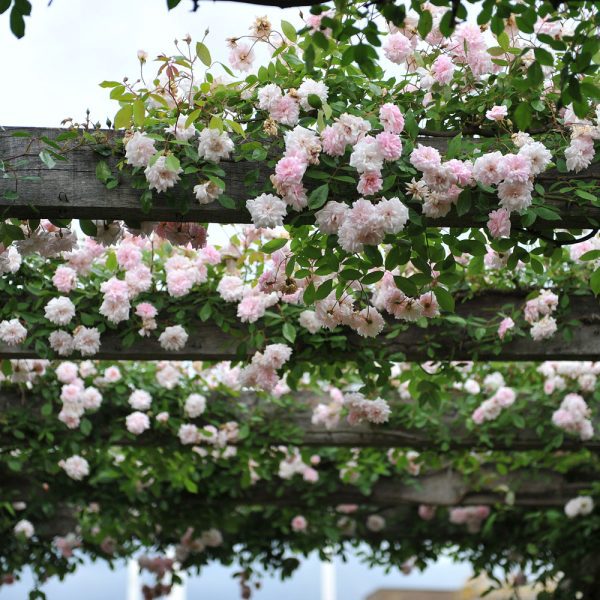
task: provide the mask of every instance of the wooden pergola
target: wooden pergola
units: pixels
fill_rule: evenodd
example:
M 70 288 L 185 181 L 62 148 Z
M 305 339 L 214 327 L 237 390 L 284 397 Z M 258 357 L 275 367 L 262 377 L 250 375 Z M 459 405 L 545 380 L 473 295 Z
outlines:
M 12 177 L 0 179 L 0 207 L 5 218 L 32 219 L 78 219 L 152 221 L 160 220 L 219 223 L 250 223 L 249 215 L 244 207 L 246 198 L 244 179 L 249 173 L 258 171 L 258 177 L 268 178 L 269 173 L 264 164 L 222 162 L 228 194 L 237 205 L 228 209 L 217 202 L 205 205 L 195 205 L 185 212 L 180 209 L 182 191 L 176 188 L 169 200 L 159 195 L 149 212 L 142 212 L 139 201 L 140 191 L 129 186 L 127 175 L 116 171 L 117 158 L 98 156 L 89 145 L 76 147 L 65 162 L 58 161 L 50 171 L 40 158 L 40 151 L 66 131 L 57 129 L 11 128 L 0 135 L 0 156 L 23 156 L 26 160 L 15 165 Z M 568 317 L 578 323 L 568 341 L 558 335 L 541 343 L 522 337 L 505 344 L 500 353 L 489 351 L 470 338 L 462 327 L 446 328 L 409 326 L 393 339 L 378 338 L 373 341 L 350 335 L 350 344 L 357 349 L 373 344 L 408 361 L 446 360 L 523 361 L 563 360 L 597 360 L 600 356 L 600 304 L 593 296 L 584 295 L 571 299 Z M 525 506 L 559 506 L 585 488 L 588 481 L 570 481 L 559 474 L 532 470 L 503 476 L 490 473 L 486 483 L 475 488 L 460 474 L 447 470 L 419 477 L 410 485 L 393 480 L 379 482 L 368 499 L 371 504 L 421 503 L 446 505 L 465 504 L 493 504 L 505 501 L 505 495 L 497 490 L 512 486 L 518 490 L 512 502 Z M 124 349 L 118 336 L 108 331 L 103 335 L 100 352 L 93 358 L 116 360 L 227 360 L 239 358 L 236 347 L 244 331 L 224 333 L 214 322 L 197 320 L 186 325 L 191 336 L 185 349 L 166 353 L 155 340 L 140 340 Z M 363 426 L 356 427 L 342 426 L 329 430 L 311 424 L 307 413 L 294 417 L 304 431 L 301 443 L 308 446 L 383 447 L 403 447 L 423 450 L 440 448 L 440 441 L 418 430 Z M 444 449 L 489 449 L 513 452 L 545 448 L 533 430 L 520 430 L 510 443 L 482 444 L 448 415 L 452 433 L 444 443 Z M 489 292 L 457 303 L 457 316 L 484 318 L 521 309 L 526 299 L 518 293 Z M 600 208 L 583 206 L 567 194 L 563 199 L 547 201 L 561 219 L 547 221 L 540 217 L 536 222 L 537 228 L 570 229 L 589 227 L 589 217 L 600 220 Z M 482 227 L 482 216 L 469 213 L 459 216 L 454 211 L 446 217 L 426 223 L 434 227 Z M 340 484 L 339 490 L 329 498 L 332 504 L 366 500 L 355 487 Z M 95 176 L 99 159 L 106 162 L 121 182 L 115 189 L 109 189 Z M 600 440 L 594 439 L 584 442 L 571 438 L 561 443 L 560 450 L 600 450 Z M 36 350 L 0 345 L 0 358 L 36 358 Z M 273 499 L 255 489 L 249 497 L 235 500 L 243 503 L 269 503 Z M 423 137 L 416 141 L 444 150 L 447 146 L 447 137 Z M 574 177 L 595 181 L 600 179 L 600 162 Z M 537 178 L 545 186 L 562 180 L 563 175 L 554 169 Z M 0 403 L 5 408 L 19 406 L 20 398 L 2 393 Z M 294 497 L 276 499 L 278 503 L 295 502 Z M 103 132 L 109 137 L 118 137 L 117 132 Z M 429 353 L 423 350 L 425 342 L 433 349 Z M 23 131 L 26 135 L 14 137 L 15 131 Z M 275 444 L 286 440 L 271 440 Z

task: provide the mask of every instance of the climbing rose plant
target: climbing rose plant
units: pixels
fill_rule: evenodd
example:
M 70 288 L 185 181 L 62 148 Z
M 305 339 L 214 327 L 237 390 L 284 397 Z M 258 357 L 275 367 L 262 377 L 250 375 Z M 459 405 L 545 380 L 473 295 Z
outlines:
M 372 8 L 366 28 L 355 28 L 362 6 L 314 9 L 299 32 L 284 20 L 278 29 L 261 16 L 244 35 L 229 39 L 229 65 L 212 61 L 208 38 L 179 40 L 173 55 L 139 52 L 140 76 L 102 83 L 119 106 L 108 132 L 90 123 L 73 124 L 55 139 L 41 138 L 40 160 L 50 169 L 86 145 L 98 152 L 96 174 L 109 190 L 125 184 L 139 190 L 142 211 L 164 196 L 177 211 L 201 204 L 246 211 L 254 226 L 229 230 L 229 243 L 216 244 L 202 223 L 91 221 L 8 220 L 0 225 L 0 341 L 3 350 L 41 358 L 2 361 L 2 469 L 12 487 L 0 514 L 5 545 L 0 566 L 7 585 L 29 563 L 40 580 L 73 571 L 83 554 L 110 560 L 146 549 L 139 566 L 156 575 L 156 584 L 143 592 L 151 599 L 167 592 L 181 569 L 199 568 L 211 560 L 240 564 L 241 595 L 248 598 L 257 565 L 289 575 L 299 564 L 295 554 L 368 545 L 364 557 L 368 563 L 423 568 L 443 551 L 471 560 L 476 570 L 501 568 L 512 583 L 528 576 L 556 586 L 552 597 L 567 598 L 596 589 L 599 568 L 593 542 L 600 526 L 594 503 L 599 491 L 594 450 L 597 362 L 498 363 L 434 362 L 454 339 L 474 357 L 499 355 L 514 342 L 569 341 L 594 318 L 577 310 L 600 290 L 600 242 L 588 210 L 597 206 L 596 143 L 600 136 L 595 41 L 579 49 L 583 59 L 573 67 L 572 41 L 597 21 L 597 6 L 561 18 L 554 14 L 493 17 L 491 30 L 466 21 L 449 30 L 448 20 L 465 17 L 426 3 L 415 14 L 388 22 Z M 551 471 L 579 484 L 563 508 L 513 506 L 520 489 L 499 482 L 496 506 L 380 506 L 368 497 L 379 482 L 419 486 L 417 477 L 449 470 L 467 478 L 472 489 L 528 468 Z M 341 428 L 375 433 L 407 428 L 429 449 L 304 447 L 307 430 L 327 434 Z M 103 353 L 146 348 L 174 359 L 155 363 L 109 363 L 97 360 Z M 192 355 L 200 331 L 206 331 L 229 363 L 174 362 Z M 18 157 L 4 157 L 0 168 L 14 187 L 4 199 L 19 201 Z M 583 215 L 586 230 L 553 231 L 566 207 Z M 482 313 L 454 310 L 487 297 L 491 291 L 507 300 Z M 536 450 L 504 452 L 526 432 L 537 442 Z M 569 102 L 565 102 L 563 74 L 580 68 Z M 243 198 L 229 183 L 231 170 L 243 166 Z M 328 505 L 342 484 L 354 502 Z M 426 363 L 405 363 L 407 352 L 432 359 Z M 467 451 L 455 442 L 466 435 L 474 449 Z M 394 340 L 411 335 L 410 346 L 394 347 Z

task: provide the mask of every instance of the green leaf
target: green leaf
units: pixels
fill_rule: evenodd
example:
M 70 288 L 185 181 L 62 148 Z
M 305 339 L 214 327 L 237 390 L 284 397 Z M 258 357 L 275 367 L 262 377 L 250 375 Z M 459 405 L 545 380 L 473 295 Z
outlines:
M 543 82 L 544 78 L 543 72 L 539 62 L 533 62 L 528 69 L 527 74 L 527 80 L 533 87 L 537 87 L 539 85 Z
M 106 80 L 102 82 L 98 85 L 102 88 L 113 88 L 122 85 L 120 82 L 114 81 L 106 81 Z
M 112 271 L 116 270 L 118 266 L 118 263 L 116 255 L 113 249 L 107 253 L 107 258 L 105 264 L 107 268 L 108 269 Z
M 308 286 L 304 289 L 303 296 L 303 300 L 306 305 L 310 305 L 314 302 L 315 298 L 315 290 L 314 283 L 311 281 Z
M 3 359 L 1 362 L 1 371 L 6 377 L 10 377 L 12 374 L 12 365 L 9 359 Z
M 282 248 L 287 244 L 288 240 L 285 238 L 278 238 L 271 240 L 266 243 L 261 247 L 260 251 L 264 253 L 269 254 L 274 252 Z
M 594 294 L 597 295 L 600 293 L 600 268 L 595 270 L 590 279 L 590 286 Z
M 595 260 L 599 258 L 600 258 L 600 250 L 590 250 L 582 255 L 579 259 L 581 261 L 586 261 Z
M 450 293 L 444 288 L 437 286 L 434 291 L 440 307 L 445 311 L 450 312 L 454 312 L 455 308 L 455 303 L 454 299 Z
M 322 31 L 315 31 L 312 35 L 312 39 L 314 44 L 318 47 L 322 49 L 327 51 L 329 47 L 329 41 Z
M 333 287 L 333 279 L 328 279 L 321 284 L 316 290 L 315 296 L 314 300 L 322 300 L 330 294 Z
M 502 31 L 497 37 L 500 47 L 505 51 L 509 49 L 510 47 L 510 40 L 508 34 L 504 31 Z
M 347 268 L 340 271 L 338 275 L 341 280 L 346 281 L 352 281 L 361 279 L 362 273 L 356 269 L 351 268 Z
M 413 297 L 417 296 L 418 292 L 417 286 L 411 281 L 405 277 L 401 276 L 394 276 L 394 281 L 398 289 L 399 289 L 407 295 Z
M 104 161 L 99 161 L 96 166 L 96 177 L 105 184 L 112 176 L 112 174 L 109 165 Z
M 165 167 L 169 170 L 173 172 L 178 172 L 180 168 L 180 162 L 178 158 L 173 154 L 169 154 L 166 158 L 165 165 Z
M 187 128 L 195 122 L 200 117 L 201 113 L 201 109 L 197 109 L 190 113 L 186 119 L 184 127 Z
M 514 119 L 516 123 L 519 130 L 524 131 L 530 126 L 532 117 L 532 110 L 530 106 L 527 102 L 521 102 L 517 107 L 514 113 Z
M 90 220 L 83 219 L 79 221 L 80 227 L 84 234 L 89 236 L 94 237 L 98 235 L 97 226 Z
M 170 10 L 176 7 L 181 1 L 182 0 L 167 0 L 167 4 L 168 10 Z
M 313 108 L 318 109 L 322 107 L 322 101 L 320 97 L 318 95 L 314 94 L 309 94 L 307 100 L 308 100 L 308 104 Z
M 189 493 L 195 494 L 198 492 L 198 488 L 197 484 L 190 479 L 185 479 L 183 483 L 184 483 L 184 486 Z
M 364 247 L 364 253 L 368 259 L 371 264 L 376 267 L 383 265 L 383 258 L 378 248 L 375 246 L 368 245 Z
M 45 164 L 48 169 L 52 169 L 56 164 L 55 160 L 53 158 L 50 153 L 46 150 L 42 150 L 39 154 L 39 157 L 44 164 Z
M 143 213 L 148 213 L 152 205 L 152 190 L 146 189 L 140 197 L 140 202 Z
M 224 194 L 221 194 L 217 199 L 217 200 L 222 207 L 229 209 L 236 209 L 237 207 L 235 200 L 229 196 Z
M 89 419 L 85 418 L 84 417 L 81 421 L 80 426 L 80 431 L 86 436 L 87 436 L 91 433 L 92 429 L 92 424 Z
M 471 207 L 472 201 L 472 193 L 470 188 L 464 188 L 462 192 L 460 193 L 456 207 L 457 215 L 462 216 L 468 213 Z
M 308 207 L 314 210 L 322 207 L 326 202 L 328 197 L 329 191 L 329 184 L 323 184 L 311 192 L 308 199 Z
M 452 159 L 459 155 L 462 141 L 462 134 L 458 134 L 449 142 L 446 153 L 446 159 Z
M 412 139 L 416 138 L 419 132 L 419 128 L 413 113 L 410 109 L 405 115 L 405 130 Z
M 224 128 L 224 124 L 222 119 L 221 118 L 216 116 L 212 116 L 209 122 L 209 128 L 212 129 L 216 129 L 220 132 L 223 132 Z
M 552 221 L 560 221 L 561 217 L 558 213 L 550 209 L 543 207 L 535 207 L 533 210 L 539 217 L 545 220 Z
M 15 1 L 12 9 L 10 13 L 10 24 L 11 30 L 17 38 L 22 38 L 25 33 L 25 22 L 23 17 L 29 15 L 31 11 L 31 5 L 29 1 L 25 0 Z
M 290 322 L 285 322 L 282 329 L 283 337 L 291 343 L 293 344 L 296 338 L 296 329 Z
M 290 23 L 288 21 L 282 20 L 281 23 L 281 28 L 284 35 L 292 42 L 296 42 L 297 36 L 296 28 Z
M 203 64 L 204 64 L 208 67 L 210 67 L 212 63 L 211 55 L 209 50 L 207 46 L 201 42 L 197 42 L 196 47 L 196 54 Z
M 362 283 L 366 285 L 375 283 L 381 279 L 383 277 L 384 273 L 383 271 L 372 271 L 364 276 L 361 280 Z
M 444 37 L 449 37 L 452 33 L 454 29 L 451 24 L 452 24 L 452 16 L 450 11 L 447 11 L 443 16 L 439 24 L 439 29 Z
M 424 38 L 427 36 L 432 29 L 433 23 L 432 15 L 431 11 L 427 10 L 423 10 L 420 15 L 417 27 L 418 32 L 421 37 Z
M 209 302 L 205 303 L 201 309 L 198 313 L 199 318 L 204 322 L 205 321 L 209 319 L 212 313 L 212 306 Z
M 126 104 L 116 113 L 113 124 L 115 129 L 128 128 L 131 126 L 133 114 L 133 108 L 132 104 Z
M 535 58 L 541 65 L 548 66 L 554 66 L 554 56 L 548 51 L 543 48 L 539 47 L 534 49 Z
M 588 200 L 592 202 L 598 202 L 598 196 L 595 195 L 591 193 L 581 189 L 576 189 L 575 192 L 576 195 L 584 199 Z
M 133 103 L 133 117 L 135 125 L 140 126 L 144 125 L 145 115 L 145 107 L 144 103 L 140 98 Z

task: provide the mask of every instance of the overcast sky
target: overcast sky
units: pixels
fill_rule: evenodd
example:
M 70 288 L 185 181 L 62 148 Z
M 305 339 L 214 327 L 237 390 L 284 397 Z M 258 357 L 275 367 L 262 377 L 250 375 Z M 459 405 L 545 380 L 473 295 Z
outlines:
M 278 26 L 282 18 L 295 23 L 300 22 L 298 9 L 281 9 L 226 2 L 202 2 L 198 12 L 190 12 L 191 1 L 183 0 L 177 8 L 168 13 L 165 0 L 53 0 L 51 7 L 46 0 L 33 0 L 33 14 L 27 21 L 25 38 L 18 40 L 9 32 L 8 13 L 0 16 L 0 47 L 2 51 L 2 93 L 0 97 L 0 125 L 17 125 L 57 126 L 64 117 L 83 118 L 86 108 L 90 108 L 93 118 L 102 122 L 118 110 L 118 103 L 109 99 L 108 91 L 97 86 L 102 80 L 120 80 L 125 76 L 136 78 L 139 71 L 137 51 L 144 48 L 152 59 L 161 52 L 170 53 L 174 51 L 173 40 L 189 33 L 195 41 L 201 39 L 206 29 L 210 31 L 207 41 L 214 59 L 227 63 L 226 37 L 246 34 L 255 16 L 268 14 L 274 26 Z
M 214 59 L 227 61 L 226 38 L 246 33 L 255 16 L 268 15 L 275 27 L 283 18 L 296 24 L 300 22 L 298 9 L 283 10 L 228 2 L 203 2 L 196 14 L 189 11 L 191 2 L 185 0 L 174 10 L 168 13 L 165 0 L 54 0 L 49 8 L 47 0 L 33 0 L 33 16 L 28 19 L 25 38 L 18 40 L 9 32 L 8 13 L 0 16 L 1 83 L 0 104 L 0 125 L 57 127 L 64 118 L 83 119 L 86 108 L 90 108 L 92 120 L 103 122 L 118 110 L 118 106 L 98 84 L 104 80 L 120 80 L 124 77 L 136 78 L 138 71 L 137 50 L 145 49 L 151 58 L 162 52 L 171 53 L 173 40 L 189 34 L 197 41 L 208 27 L 210 33 L 207 41 Z M 466 565 L 454 566 L 445 559 L 424 574 L 416 574 L 406 577 L 397 573 L 385 577 L 382 569 L 368 570 L 353 560 L 345 565 L 337 564 L 338 600 L 362 600 L 369 593 L 380 587 L 429 587 L 437 589 L 457 589 L 471 573 Z M 113 574 L 100 565 L 83 568 L 63 584 L 53 582 L 46 586 L 50 600 L 121 600 L 125 599 L 126 571 L 123 567 Z M 263 589 L 254 596 L 255 600 L 317 600 L 318 594 L 319 562 L 313 557 L 290 582 L 282 584 L 275 579 L 267 581 Z M 230 577 L 231 570 L 216 566 L 205 570 L 201 577 L 192 578 L 188 585 L 188 599 L 207 598 L 222 600 L 236 600 L 240 597 L 237 585 Z M 0 600 L 20 600 L 25 598 L 31 582 L 30 578 L 24 584 L 0 588 Z

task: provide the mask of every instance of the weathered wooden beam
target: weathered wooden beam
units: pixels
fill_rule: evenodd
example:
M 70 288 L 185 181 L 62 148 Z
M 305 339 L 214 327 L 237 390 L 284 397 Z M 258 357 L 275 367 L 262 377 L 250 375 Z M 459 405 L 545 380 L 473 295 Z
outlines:
M 547 450 L 548 444 L 532 429 L 515 429 L 509 436 L 497 437 L 492 434 L 486 441 L 467 429 L 464 417 L 454 412 L 445 414 L 441 419 L 442 425 L 435 430 L 443 435 L 431 435 L 431 428 L 399 427 L 387 424 L 375 425 L 364 423 L 351 426 L 344 420 L 331 429 L 312 423 L 311 409 L 320 403 L 326 404 L 332 401 L 329 395 L 307 391 L 294 392 L 295 410 L 280 407 L 250 391 L 245 391 L 236 396 L 226 396 L 222 393 L 213 393 L 208 400 L 209 405 L 225 401 L 230 405 L 241 406 L 235 417 L 237 421 L 247 421 L 257 407 L 270 421 L 296 426 L 301 432 L 300 440 L 294 439 L 294 445 L 305 447 L 338 447 L 403 448 L 422 451 L 439 449 L 443 446 L 444 450 L 487 450 L 499 452 L 513 452 Z M 104 440 L 114 446 L 160 446 L 165 448 L 178 440 L 170 433 L 151 431 L 137 437 L 125 436 L 121 439 L 114 439 L 115 424 L 122 423 L 128 412 L 124 409 L 120 411 L 111 405 L 111 421 L 107 423 L 104 409 L 87 417 L 92 423 L 95 439 Z M 40 396 L 0 388 L 0 412 L 9 423 L 11 412 L 29 411 L 31 415 L 30 427 L 35 430 L 40 409 L 46 401 Z M 560 452 L 586 450 L 596 453 L 600 452 L 600 438 L 583 441 L 575 436 L 565 436 L 561 444 L 551 448 Z M 261 445 L 269 444 L 275 446 L 290 444 L 290 440 L 280 435 L 271 437 L 266 433 L 260 440 Z M 10 432 L 7 432 L 0 445 L 5 450 L 23 445 L 20 440 L 10 438 Z M 190 420 L 200 427 L 207 425 L 206 421 L 201 418 Z M 389 402 L 394 411 L 395 400 L 390 397 Z M 455 398 L 460 402 L 460 391 Z M 535 396 L 531 395 L 530 400 L 535 402 Z
M 498 474 L 492 465 L 486 465 L 473 475 L 467 476 L 450 468 L 415 476 L 382 478 L 373 485 L 370 493 L 366 494 L 353 485 L 341 483 L 318 501 L 325 505 L 354 504 L 387 507 L 406 504 L 426 504 L 434 506 L 480 505 L 509 504 L 517 506 L 531 506 L 542 507 L 561 506 L 567 501 L 590 487 L 591 482 L 599 480 L 596 475 L 573 479 L 553 471 L 540 469 L 521 469 L 502 475 Z M 242 493 L 224 494 L 216 498 L 206 498 L 201 491 L 195 494 L 183 492 L 181 499 L 193 506 L 218 503 L 224 505 L 259 505 L 298 506 L 304 503 L 303 494 L 296 489 L 280 489 L 275 492 L 272 487 L 260 482 Z M 37 484 L 12 476 L 0 486 L 3 497 L 11 501 L 26 500 L 36 493 Z M 47 494 L 55 497 L 57 492 L 56 484 L 50 483 Z
M 568 320 L 580 320 L 580 326 L 570 329 L 571 337 L 568 341 L 560 332 L 549 339 L 537 342 L 527 336 L 517 337 L 503 345 L 500 352 L 496 353 L 491 346 L 482 346 L 482 342 L 469 336 L 466 327 L 460 325 L 432 326 L 425 328 L 412 325 L 392 339 L 386 339 L 385 333 L 373 339 L 365 339 L 353 333 L 348 333 L 349 349 L 359 355 L 362 349 L 371 347 L 383 350 L 386 355 L 405 355 L 403 360 L 421 362 L 432 360 L 491 360 L 496 361 L 577 360 L 600 360 L 600 302 L 592 296 L 582 296 L 571 298 Z M 241 358 L 236 349 L 246 335 L 242 324 L 236 331 L 225 333 L 214 323 L 197 320 L 186 323 L 189 339 L 183 350 L 166 352 L 155 338 L 141 338 L 128 348 L 123 348 L 120 337 L 110 330 L 102 335 L 100 352 L 93 358 L 112 360 L 234 360 Z M 488 319 L 520 307 L 524 300 L 523 294 L 491 292 L 456 305 L 456 314 L 463 317 L 474 316 Z M 0 358 L 34 358 L 39 357 L 34 349 L 0 344 Z M 329 355 L 331 360 L 348 361 L 353 352 L 331 349 Z
M 11 177 L 0 179 L 0 214 L 6 217 L 23 218 L 124 220 L 135 221 L 184 221 L 226 223 L 250 223 L 250 216 L 244 205 L 249 196 L 244 181 L 249 173 L 258 171 L 260 179 L 268 179 L 272 172 L 264 163 L 238 162 L 224 162 L 220 164 L 226 172 L 227 194 L 236 201 L 237 209 L 225 208 L 217 202 L 199 206 L 192 197 L 189 210 L 183 211 L 181 207 L 187 203 L 191 194 L 178 186 L 168 195 L 160 194 L 154 196 L 153 206 L 148 213 L 142 213 L 140 206 L 141 191 L 133 188 L 128 184 L 129 178 L 124 172 L 119 175 L 120 185 L 110 191 L 95 177 L 96 166 L 100 157 L 88 146 L 73 151 L 66 162 L 58 161 L 52 170 L 48 170 L 37 155 L 44 146 L 37 141 L 43 135 L 53 140 L 63 129 L 24 128 L 7 128 L 4 133 L 0 132 L 0 160 L 23 154 L 27 160 L 15 166 L 12 173 L 18 177 L 18 181 Z M 561 217 L 560 221 L 543 222 L 540 218 L 536 222 L 536 227 L 558 228 L 574 228 L 589 227 L 588 217 L 600 220 L 600 207 L 580 206 L 569 197 L 563 199 L 546 199 L 544 203 L 557 209 Z M 434 227 L 456 226 L 460 227 L 483 226 L 487 215 L 468 214 L 459 216 L 453 211 L 446 217 L 428 221 Z M 539 176 L 538 180 L 545 184 L 575 177 L 579 179 L 600 180 L 600 163 L 596 163 L 578 175 L 567 175 L 549 171 Z M 417 141 L 444 150 L 447 146 L 447 139 L 440 137 L 422 137 Z M 14 130 L 30 132 L 32 138 L 10 136 Z M 349 185 L 345 200 L 359 196 L 354 188 Z M 4 193 L 17 191 L 18 200 L 5 199 Z M 107 161 L 114 167 L 116 159 Z M 117 132 L 106 132 L 114 137 Z
M 570 481 L 560 474 L 544 470 L 527 470 L 515 471 L 505 475 L 499 475 L 490 467 L 485 467 L 471 479 L 458 472 L 448 469 L 403 479 L 395 478 L 381 479 L 375 483 L 370 494 L 366 495 L 352 485 L 340 484 L 339 488 L 331 493 L 322 501 L 326 504 L 333 505 L 348 503 L 369 504 L 377 506 L 392 506 L 402 504 L 426 504 L 435 506 L 480 505 L 509 504 L 508 492 L 514 493 L 514 503 L 510 497 L 511 504 L 518 506 L 536 506 L 540 507 L 561 506 L 580 492 L 590 487 L 590 481 Z M 285 492 L 276 498 L 270 493 L 265 493 L 258 489 L 249 491 L 247 499 L 241 499 L 243 503 L 297 505 L 301 500 L 296 492 L 290 493 Z
M 393 448 L 408 448 L 421 451 L 432 450 L 439 450 L 442 445 L 449 450 L 486 450 L 509 452 L 540 450 L 547 446 L 533 430 L 526 429 L 517 431 L 514 436 L 509 439 L 491 436 L 490 442 L 486 443 L 458 423 L 451 423 L 446 440 L 443 442 L 428 434 L 423 429 L 399 428 L 383 425 L 374 426 L 366 424 L 351 426 L 347 424 L 341 424 L 329 430 L 312 424 L 309 418 L 298 418 L 293 421 L 303 429 L 302 440 L 299 446 L 318 447 L 352 447 Z M 562 451 L 587 449 L 592 452 L 600 452 L 600 438 L 586 441 L 571 437 L 566 439 L 555 449 Z

